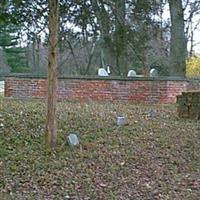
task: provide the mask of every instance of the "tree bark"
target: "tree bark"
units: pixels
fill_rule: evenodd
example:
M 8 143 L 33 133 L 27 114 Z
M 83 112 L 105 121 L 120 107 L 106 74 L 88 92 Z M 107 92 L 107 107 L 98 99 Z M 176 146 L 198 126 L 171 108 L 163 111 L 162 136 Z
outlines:
M 49 149 L 52 150 L 56 147 L 57 130 L 56 121 L 56 98 L 57 78 L 57 55 L 58 35 L 59 14 L 59 0 L 48 0 L 49 12 L 49 31 L 48 52 L 48 70 L 47 85 L 48 89 L 47 94 L 47 112 L 46 131 L 46 135 L 45 140 L 46 138 L 46 144 Z
M 116 63 L 118 70 L 119 68 L 120 74 L 121 76 L 125 76 L 126 77 L 128 72 L 127 59 L 127 41 L 125 20 L 126 12 L 125 0 L 118 0 L 116 1 L 115 2 L 115 24 L 116 32 L 115 30 L 116 40 L 116 56 L 117 58 Z
M 187 45 L 184 30 L 184 15 L 183 11 L 182 0 L 169 0 L 169 4 L 171 21 L 171 29 L 170 58 L 170 64 L 169 71 L 171 76 L 179 76 L 183 77 L 185 76 L 186 68 Z

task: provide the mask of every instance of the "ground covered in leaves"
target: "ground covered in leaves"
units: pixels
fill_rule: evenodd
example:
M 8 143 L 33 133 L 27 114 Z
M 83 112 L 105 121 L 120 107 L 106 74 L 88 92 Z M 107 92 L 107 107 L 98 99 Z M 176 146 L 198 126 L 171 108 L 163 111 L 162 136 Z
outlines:
M 115 200 L 182 200 L 200 200 L 200 122 L 181 119 L 177 117 L 175 105 L 165 106 L 154 106 L 136 105 L 132 103 L 97 103 L 59 102 L 57 115 L 58 121 L 58 140 L 57 151 L 49 158 L 44 147 L 44 129 L 46 108 L 44 102 L 37 100 L 15 100 L 0 98 L 0 199 L 34 199 L 41 200 L 45 199 L 52 200 L 56 199 L 87 200 Z M 80 140 L 80 146 L 72 149 L 67 143 L 67 135 L 72 132 L 77 134 Z M 127 124 L 123 126 L 116 126 L 116 118 L 119 114 L 127 118 Z M 150 115 L 152 109 L 154 115 Z

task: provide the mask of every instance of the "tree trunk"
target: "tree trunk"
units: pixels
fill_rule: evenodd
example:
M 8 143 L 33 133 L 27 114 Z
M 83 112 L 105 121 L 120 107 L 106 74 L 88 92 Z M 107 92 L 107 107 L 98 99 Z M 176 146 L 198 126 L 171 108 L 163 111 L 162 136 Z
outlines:
M 47 112 L 46 131 L 46 135 L 45 140 L 46 138 L 46 144 L 48 148 L 48 149 L 52 150 L 55 148 L 56 144 L 57 131 L 56 120 L 56 98 L 57 78 L 57 54 L 58 34 L 59 14 L 59 0 L 50 0 L 48 1 L 49 11 L 49 31 L 48 52 L 48 74 L 47 81 L 48 85 L 47 102 Z
M 125 20 L 126 12 L 125 0 L 118 0 L 116 1 L 115 2 L 115 17 L 116 39 L 116 58 L 117 56 L 116 64 L 121 74 L 119 74 L 126 77 L 128 71 L 127 64 L 127 41 Z M 118 59 L 118 64 L 117 62 Z
M 169 0 L 169 4 L 171 21 L 171 34 L 170 53 L 170 65 L 169 72 L 170 70 L 170 75 L 175 76 L 179 76 L 183 77 L 185 76 L 186 68 L 186 56 L 187 48 L 186 39 L 184 31 L 184 15 L 183 11 L 182 0 Z

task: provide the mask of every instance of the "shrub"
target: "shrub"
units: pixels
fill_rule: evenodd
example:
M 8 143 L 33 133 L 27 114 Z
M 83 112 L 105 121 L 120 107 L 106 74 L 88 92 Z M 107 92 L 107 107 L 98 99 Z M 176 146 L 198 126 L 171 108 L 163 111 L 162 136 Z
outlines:
M 188 59 L 186 67 L 186 76 L 189 77 L 200 77 L 200 55 L 195 55 L 197 56 L 194 56 Z

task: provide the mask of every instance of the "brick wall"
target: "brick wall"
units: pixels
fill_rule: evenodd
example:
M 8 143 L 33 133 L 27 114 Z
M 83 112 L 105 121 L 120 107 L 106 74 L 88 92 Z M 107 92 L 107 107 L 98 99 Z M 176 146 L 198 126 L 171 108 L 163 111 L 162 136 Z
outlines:
M 123 100 L 144 103 L 176 103 L 176 96 L 180 94 L 184 91 L 191 90 L 199 90 L 200 86 L 200 81 L 192 82 L 185 80 L 151 79 L 125 79 L 127 80 L 120 79 L 116 80 L 110 79 L 85 79 L 67 78 L 65 79 L 58 79 L 58 86 L 57 95 L 59 99 L 76 100 L 95 100 L 106 101 Z M 5 79 L 5 96 L 8 97 L 22 98 L 27 97 L 41 98 L 45 98 L 47 93 L 47 83 L 45 78 L 35 78 L 11 77 Z

